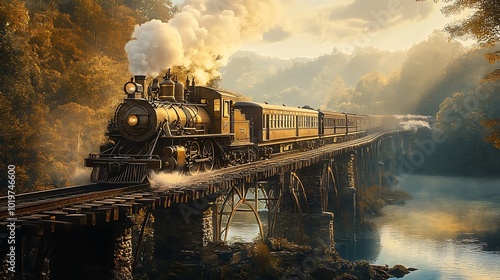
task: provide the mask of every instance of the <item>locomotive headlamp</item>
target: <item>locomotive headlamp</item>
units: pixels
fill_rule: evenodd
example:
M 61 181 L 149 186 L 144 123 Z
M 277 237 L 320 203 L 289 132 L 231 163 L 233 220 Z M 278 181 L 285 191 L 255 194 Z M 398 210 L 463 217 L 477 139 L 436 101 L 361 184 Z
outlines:
M 138 119 L 137 115 L 133 114 L 132 114 L 130 115 L 129 115 L 127 119 L 127 123 L 131 126 L 133 126 L 137 125 L 138 121 Z
M 125 93 L 130 95 L 135 93 L 137 89 L 137 84 L 133 82 L 128 82 L 124 85 L 124 89 Z

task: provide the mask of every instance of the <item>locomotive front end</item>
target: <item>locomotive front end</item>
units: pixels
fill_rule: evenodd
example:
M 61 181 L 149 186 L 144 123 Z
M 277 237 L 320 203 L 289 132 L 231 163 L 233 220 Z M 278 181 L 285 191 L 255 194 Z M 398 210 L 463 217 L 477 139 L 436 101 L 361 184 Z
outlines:
M 136 76 L 124 85 L 125 98 L 122 103 L 118 105 L 113 119 L 109 121 L 107 135 L 109 139 L 108 143 L 102 145 L 98 154 L 91 154 L 85 160 L 85 167 L 92 167 L 91 181 L 105 183 L 138 183 L 143 182 L 151 171 L 166 171 L 183 170 L 200 161 L 202 157 L 200 149 L 196 149 L 192 142 L 199 137 L 205 136 L 211 132 L 211 116 L 207 113 L 205 104 L 193 104 L 184 98 L 189 95 L 190 89 L 186 88 L 170 75 L 170 70 L 160 83 L 156 78 L 146 89 L 145 82 L 145 76 Z M 194 90 L 194 83 L 191 90 Z
M 91 181 L 105 183 L 139 183 L 145 180 L 150 170 L 160 169 L 163 166 L 159 156 L 149 153 L 143 153 L 144 146 L 158 135 L 158 130 L 164 117 L 162 113 L 157 111 L 149 101 L 144 98 L 144 80 L 145 76 L 135 76 L 135 78 L 125 84 L 124 89 L 126 96 L 123 102 L 117 108 L 113 119 L 109 121 L 107 134 L 109 137 L 109 143 L 101 146 L 99 154 L 91 154 L 85 160 L 85 166 L 93 168 L 91 175 Z

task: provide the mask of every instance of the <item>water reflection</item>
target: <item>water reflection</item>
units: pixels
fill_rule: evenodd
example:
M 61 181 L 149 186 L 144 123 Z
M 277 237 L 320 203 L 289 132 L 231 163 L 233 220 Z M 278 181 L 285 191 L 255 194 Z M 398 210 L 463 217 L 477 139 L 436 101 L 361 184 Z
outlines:
M 379 256 L 381 251 L 381 247 L 380 238 L 375 238 L 373 239 L 363 239 L 355 241 L 341 240 L 336 240 L 335 247 L 340 256 L 345 259 L 352 261 L 364 259 L 372 263 L 376 261 Z
M 387 206 L 384 210 L 384 216 L 373 219 L 378 229 L 378 233 L 375 238 L 348 243 L 340 240 L 336 241 L 337 249 L 343 257 L 350 260 L 365 259 L 380 265 L 391 265 L 398 264 L 419 269 L 407 275 L 403 279 L 497 279 L 500 274 L 500 206 L 500 179 L 486 179 L 428 176 L 412 176 L 400 181 L 400 187 L 411 193 L 414 199 L 407 202 L 405 206 Z M 233 220 L 228 235 L 228 241 L 251 241 L 258 236 L 259 230 L 252 213 L 237 213 Z
M 232 220 L 228 233 L 227 241 L 230 243 L 235 242 L 252 242 L 254 239 L 259 237 L 259 228 L 257 222 L 253 213 L 247 212 L 236 212 Z
M 379 229 L 382 249 L 378 258 L 372 262 L 379 264 L 390 264 L 399 263 L 420 269 L 408 275 L 404 279 L 494 279 L 500 275 L 500 268 L 498 264 L 500 260 L 500 179 L 488 179 L 424 176 L 411 176 L 400 183 L 401 187 L 412 194 L 415 198 L 402 207 L 389 206 L 384 209 L 385 216 L 374 219 Z

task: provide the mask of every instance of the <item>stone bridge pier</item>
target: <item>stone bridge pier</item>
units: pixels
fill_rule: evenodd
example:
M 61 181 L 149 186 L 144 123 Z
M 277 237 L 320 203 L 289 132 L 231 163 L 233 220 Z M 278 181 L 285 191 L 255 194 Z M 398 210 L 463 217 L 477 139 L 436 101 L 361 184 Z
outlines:
M 357 205 L 359 188 L 366 188 L 372 184 L 377 184 L 381 179 L 383 166 L 379 161 L 380 142 L 375 142 L 371 145 L 365 146 L 351 152 L 346 152 L 335 155 L 334 157 L 295 171 L 286 172 L 278 178 L 281 189 L 281 195 L 276 217 L 276 225 L 272 231 L 271 237 L 284 237 L 291 241 L 314 246 L 329 244 L 328 246 L 334 246 L 334 240 L 343 241 L 356 241 L 356 228 L 361 215 Z
M 133 279 L 133 275 L 147 275 L 153 279 L 165 279 L 168 275 L 173 276 L 177 273 L 187 277 L 186 273 L 193 273 L 193 279 L 199 277 L 200 261 L 199 250 L 214 240 L 214 226 L 212 222 L 214 196 L 181 203 L 174 203 L 167 208 L 155 208 L 150 205 L 141 210 L 135 215 L 128 216 L 124 219 L 111 223 L 98 224 L 91 227 L 83 227 L 65 232 L 56 232 L 50 239 L 45 238 L 44 247 L 46 258 L 48 262 L 48 279 Z M 186 267 L 191 268 L 186 271 Z
M 191 278 L 185 273 L 193 273 L 192 279 L 199 277 L 201 268 L 200 264 L 201 258 L 199 250 L 214 240 L 212 202 L 205 198 L 185 204 L 175 204 L 168 208 L 154 211 L 152 213 L 153 220 L 150 228 L 152 240 L 143 244 L 149 248 L 143 251 L 143 263 L 138 267 L 145 266 L 150 266 L 145 269 L 150 277 L 154 279 L 163 279 L 168 275 L 173 276 L 182 274 L 185 279 Z M 190 268 L 186 271 L 186 267 Z
M 49 262 L 49 279 L 95 279 L 96 275 L 108 279 L 131 279 L 132 275 L 132 263 L 133 259 L 132 250 L 132 224 L 129 220 L 122 223 L 109 223 L 94 227 L 81 228 L 73 231 L 64 233 L 62 232 L 55 234 L 46 246 L 50 246 L 47 258 Z
M 300 173 L 290 172 L 286 172 L 280 176 L 282 194 L 280 204 L 277 209 L 276 221 L 275 226 L 270 237 L 283 237 L 290 241 L 300 244 L 307 244 L 317 248 L 319 247 L 332 249 L 334 246 L 334 213 L 325 211 L 322 206 L 325 195 L 319 187 L 321 182 L 322 174 L 322 170 L 316 166 L 312 166 L 302 169 Z
M 126 218 L 106 223 L 94 223 L 89 226 L 78 226 L 68 223 L 43 224 L 35 221 L 30 224 L 26 223 L 17 231 L 16 254 L 16 268 L 14 274 L 5 274 L 4 271 L 0 272 L 0 279 L 74 279 L 78 280 L 91 279 L 132 279 L 133 246 L 132 241 L 133 222 L 129 219 Z

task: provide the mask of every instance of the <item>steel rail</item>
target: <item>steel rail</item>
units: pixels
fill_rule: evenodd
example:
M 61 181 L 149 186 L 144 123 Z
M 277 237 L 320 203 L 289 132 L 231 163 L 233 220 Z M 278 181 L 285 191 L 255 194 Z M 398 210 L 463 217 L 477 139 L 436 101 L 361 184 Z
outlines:
M 65 187 L 55 188 L 53 189 L 36 191 L 25 193 L 17 193 L 13 196 L 15 196 L 16 203 L 23 202 L 31 200 L 43 199 L 55 197 L 60 196 L 64 196 L 98 190 L 103 189 L 103 184 L 90 183 L 85 185 L 80 185 Z M 6 206 L 9 200 L 7 195 L 0 197 L 0 207 Z M 115 185 L 114 187 L 120 187 L 119 185 Z
M 99 199 L 103 199 L 125 194 L 137 192 L 149 188 L 149 184 L 138 184 L 140 185 L 126 186 L 121 186 L 103 190 L 98 190 L 92 189 L 85 192 L 62 196 L 65 193 L 59 193 L 60 197 L 55 197 L 42 200 L 37 200 L 25 202 L 20 202 L 16 201 L 16 207 L 15 205 L 14 215 L 10 215 L 7 207 L 0 208 L 0 220 L 3 220 L 9 217 L 16 217 L 57 209 L 65 206 L 92 201 Z
M 326 145 L 319 148 L 303 152 L 299 151 L 293 151 L 282 154 L 274 155 L 269 159 L 251 162 L 215 170 L 208 172 L 201 172 L 197 174 L 185 176 L 189 178 L 189 182 L 185 183 L 180 183 L 172 184 L 176 187 L 183 188 L 181 187 L 189 188 L 189 186 L 193 186 L 211 181 L 217 181 L 225 177 L 231 177 L 227 174 L 232 174 L 240 172 L 251 172 L 255 166 L 256 168 L 263 163 L 267 165 L 278 165 L 284 162 L 296 161 L 304 159 L 304 154 L 318 155 L 323 153 L 345 149 L 362 145 L 369 143 L 385 135 L 394 133 L 401 130 L 396 130 L 394 131 L 389 131 L 373 133 L 364 137 L 340 143 Z
M 84 185 L 40 191 L 15 195 L 15 216 L 9 215 L 9 210 L 7 206 L 8 196 L 0 197 L 0 220 L 10 217 L 17 217 L 61 208 L 70 205 L 88 202 L 141 191 L 154 189 L 148 183 L 129 186 L 104 184 L 94 184 Z M 223 180 L 226 178 L 234 178 L 250 174 L 254 169 L 264 163 L 268 166 L 274 165 L 277 166 L 285 163 L 304 160 L 322 155 L 322 154 L 352 148 L 369 143 L 387 134 L 391 134 L 397 131 L 392 131 L 388 132 L 379 132 L 360 138 L 345 142 L 335 144 L 331 144 L 315 149 L 303 152 L 297 151 L 293 151 L 273 156 L 269 159 L 238 165 L 187 176 L 189 182 L 172 184 L 169 188 L 180 190 L 185 190 L 198 185 Z

